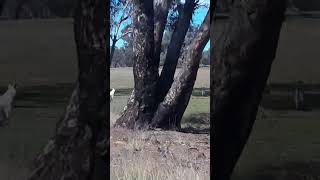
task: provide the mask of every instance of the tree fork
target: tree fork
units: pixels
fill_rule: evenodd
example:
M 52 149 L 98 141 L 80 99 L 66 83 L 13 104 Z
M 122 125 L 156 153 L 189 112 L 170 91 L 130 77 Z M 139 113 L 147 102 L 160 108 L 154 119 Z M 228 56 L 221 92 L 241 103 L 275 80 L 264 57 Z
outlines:
M 157 65 L 155 66 L 159 67 L 160 62 L 161 48 L 163 35 L 167 21 L 167 19 L 169 11 L 170 6 L 172 2 L 172 0 L 157 0 L 154 5 L 155 12 L 154 16 L 155 22 L 155 28 L 154 32 L 155 46 L 154 56 L 155 60 L 154 60 Z
M 178 76 L 177 80 L 173 83 L 163 102 L 159 105 L 154 117 L 152 121 L 152 127 L 158 127 L 168 129 L 180 129 L 181 120 L 190 99 L 196 78 L 199 65 L 202 55 L 203 50 L 205 46 L 209 40 L 210 34 L 210 11 L 208 11 L 204 21 L 201 26 L 197 35 L 189 47 L 189 52 L 186 59 L 181 72 Z
M 179 57 L 180 57 L 180 52 L 184 42 L 184 40 L 189 28 L 196 3 L 195 0 L 186 0 L 182 13 L 179 17 L 178 21 L 176 25 L 170 41 L 170 43 L 167 49 L 167 53 L 163 67 L 157 85 L 157 99 L 158 103 L 162 102 L 169 90 L 174 80 L 174 76 L 176 69 Z

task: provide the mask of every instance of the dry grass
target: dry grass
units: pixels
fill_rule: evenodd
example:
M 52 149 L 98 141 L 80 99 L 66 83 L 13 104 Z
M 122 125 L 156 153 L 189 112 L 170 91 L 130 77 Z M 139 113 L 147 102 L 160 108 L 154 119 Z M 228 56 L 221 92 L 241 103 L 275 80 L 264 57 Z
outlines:
M 205 180 L 209 179 L 210 157 L 209 135 L 198 135 L 174 132 L 170 131 L 148 131 L 144 132 L 140 131 L 136 132 L 124 129 L 112 129 L 111 134 L 111 179 L 128 180 L 178 180 L 182 179 L 191 180 Z

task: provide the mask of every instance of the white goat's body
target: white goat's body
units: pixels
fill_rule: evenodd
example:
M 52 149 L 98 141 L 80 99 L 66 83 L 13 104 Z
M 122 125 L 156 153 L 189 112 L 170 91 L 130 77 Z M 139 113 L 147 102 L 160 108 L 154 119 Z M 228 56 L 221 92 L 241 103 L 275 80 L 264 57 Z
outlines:
M 110 101 L 112 101 L 114 97 L 115 89 L 113 87 L 112 90 L 110 92 Z
M 1 97 L 0 95 L 0 127 L 3 123 L 4 125 L 9 119 L 11 111 L 12 111 L 13 101 L 16 94 L 16 90 L 11 84 L 10 86 L 9 84 L 8 89 Z

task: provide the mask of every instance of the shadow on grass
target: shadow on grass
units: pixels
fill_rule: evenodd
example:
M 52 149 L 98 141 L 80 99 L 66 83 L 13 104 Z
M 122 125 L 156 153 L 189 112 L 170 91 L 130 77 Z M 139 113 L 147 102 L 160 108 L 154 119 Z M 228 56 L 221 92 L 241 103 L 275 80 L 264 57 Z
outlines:
M 185 127 L 187 128 L 183 128 L 179 131 L 185 133 L 200 134 L 209 134 L 210 132 L 210 128 L 201 128 L 203 129 L 191 127 Z
M 210 114 L 208 113 L 201 113 L 199 114 L 195 114 L 188 117 L 183 120 L 183 122 L 182 129 L 179 131 L 184 133 L 201 134 L 209 134 L 210 132 Z

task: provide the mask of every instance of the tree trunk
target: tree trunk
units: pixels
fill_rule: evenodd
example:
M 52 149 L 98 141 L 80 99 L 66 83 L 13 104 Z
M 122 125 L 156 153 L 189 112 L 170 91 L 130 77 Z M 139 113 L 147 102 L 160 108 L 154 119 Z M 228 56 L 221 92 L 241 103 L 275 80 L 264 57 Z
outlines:
M 155 94 L 156 83 L 158 78 L 158 69 L 157 64 L 154 60 L 154 22 L 153 1 L 141 0 L 134 0 L 134 23 L 133 21 L 134 28 L 133 36 L 134 42 L 133 41 L 134 60 L 133 70 L 134 78 L 134 97 L 132 105 L 127 107 L 126 111 L 122 115 L 116 122 L 114 126 L 122 126 L 130 128 L 144 129 L 149 125 L 154 113 L 156 107 Z
M 186 0 L 182 13 L 179 17 L 179 19 L 177 23 L 171 38 L 170 43 L 167 49 L 167 53 L 166 57 L 160 77 L 157 86 L 157 100 L 160 104 L 163 100 L 170 88 L 174 80 L 174 76 L 176 69 L 179 57 L 180 57 L 181 49 L 186 35 L 190 26 L 191 21 L 195 6 L 196 5 L 195 0 Z
M 107 179 L 108 164 L 107 143 L 108 126 L 107 117 L 108 102 L 107 97 L 107 73 L 105 67 L 107 66 L 106 57 L 106 52 L 104 14 L 105 1 L 93 0 L 79 0 L 74 20 L 75 41 L 76 40 L 79 65 L 79 77 L 64 116 L 58 124 L 54 137 L 50 139 L 48 144 L 36 159 L 32 172 L 28 179 L 31 180 L 55 180 L 59 179 L 82 180 Z
M 6 2 L 6 0 L 0 0 L 0 16 L 1 16 Z
M 161 50 L 162 41 L 163 35 L 167 21 L 168 14 L 170 6 L 170 5 L 172 2 L 172 0 L 159 0 L 154 2 L 154 9 L 156 10 L 154 16 L 154 25 L 155 23 L 154 30 L 154 48 L 155 46 L 154 55 L 154 60 L 156 64 L 155 66 L 159 67 Z M 134 93 L 132 92 L 129 100 L 128 101 L 129 104 L 127 104 L 126 108 L 133 104 L 129 102 L 133 102 L 134 97 Z
M 115 50 L 115 46 L 117 41 L 116 37 L 117 39 L 116 35 L 114 38 L 113 36 L 112 42 L 110 55 L 109 59 L 110 59 L 109 63 L 110 61 L 110 65 L 111 65 Z
M 155 38 L 155 46 L 154 57 L 158 67 L 159 67 L 160 61 L 161 50 L 162 42 L 163 35 L 167 21 L 168 14 L 170 6 L 172 2 L 172 0 L 157 0 L 154 5 L 155 13 L 154 17 L 155 27 L 154 40 Z
M 204 21 L 201 26 L 199 31 L 197 35 L 191 44 L 188 48 L 188 52 L 187 58 L 181 71 L 177 79 L 173 84 L 163 102 L 159 105 L 157 110 L 153 119 L 152 126 L 157 127 L 168 129 L 180 129 L 181 119 L 189 101 L 197 75 L 197 73 L 202 55 L 203 50 L 209 40 L 210 34 L 210 11 L 208 11 Z
M 271 0 L 265 1 L 250 0 L 246 1 L 235 1 L 231 16 L 230 23 L 225 33 L 222 37 L 216 44 L 217 46 L 214 51 L 214 62 L 212 75 L 213 83 L 212 105 L 211 110 L 213 118 L 214 145 L 213 150 L 213 179 L 220 180 L 225 180 L 229 179 L 236 163 L 244 147 L 251 132 L 252 127 L 256 118 L 257 111 L 267 79 L 269 75 L 272 63 L 275 57 L 280 32 L 286 7 L 285 0 Z

